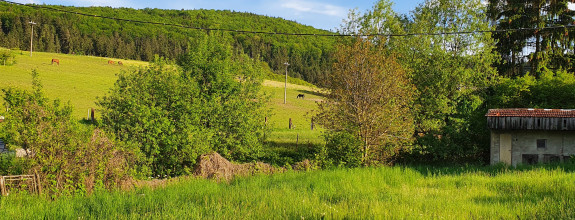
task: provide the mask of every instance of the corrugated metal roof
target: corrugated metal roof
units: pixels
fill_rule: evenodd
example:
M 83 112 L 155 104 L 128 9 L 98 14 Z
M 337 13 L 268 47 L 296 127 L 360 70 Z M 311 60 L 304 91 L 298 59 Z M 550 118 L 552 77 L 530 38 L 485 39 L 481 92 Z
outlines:
M 488 117 L 526 117 L 547 118 L 575 118 L 575 109 L 544 109 L 522 108 L 516 108 L 512 109 L 489 109 L 486 115 Z

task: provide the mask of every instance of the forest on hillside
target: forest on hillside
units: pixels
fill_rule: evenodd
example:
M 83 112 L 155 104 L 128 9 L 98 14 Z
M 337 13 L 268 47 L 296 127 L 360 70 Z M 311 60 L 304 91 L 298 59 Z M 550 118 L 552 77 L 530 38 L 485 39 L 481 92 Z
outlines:
M 159 23 L 173 24 L 196 28 L 205 28 L 292 33 L 306 33 L 329 34 L 330 32 L 299 24 L 295 22 L 282 19 L 241 12 L 210 10 L 174 10 L 117 8 L 105 7 L 70 7 L 46 5 L 35 7 L 16 5 L 0 2 L 0 46 L 25 50 L 29 50 L 32 27 L 29 22 L 34 20 L 34 50 L 38 51 L 85 55 L 152 61 L 155 54 L 175 61 L 195 47 L 194 40 L 207 31 L 187 28 L 122 21 L 62 12 L 62 10 L 100 16 Z M 327 37 L 268 35 L 215 31 L 207 32 L 241 52 L 265 62 L 276 73 L 283 74 L 285 70 L 284 62 L 290 62 L 289 75 L 316 84 L 321 84 L 325 74 L 331 66 L 331 56 L 337 39 Z

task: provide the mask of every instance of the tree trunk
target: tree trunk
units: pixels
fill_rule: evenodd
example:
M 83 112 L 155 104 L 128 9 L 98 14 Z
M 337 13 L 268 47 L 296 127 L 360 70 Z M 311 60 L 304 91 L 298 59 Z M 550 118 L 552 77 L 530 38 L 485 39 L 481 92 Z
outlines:
M 363 152 L 362 163 L 365 165 L 367 165 L 367 160 L 369 153 L 368 154 L 369 149 L 367 137 L 364 137 L 364 147 Z

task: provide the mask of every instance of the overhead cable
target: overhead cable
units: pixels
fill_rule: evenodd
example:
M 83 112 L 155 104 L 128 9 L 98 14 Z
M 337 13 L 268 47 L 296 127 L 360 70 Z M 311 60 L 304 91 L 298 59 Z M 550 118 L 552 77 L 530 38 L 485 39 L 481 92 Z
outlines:
M 575 27 L 574 25 L 557 26 L 537 28 L 519 28 L 511 29 L 489 30 L 460 31 L 452 32 L 421 33 L 407 33 L 403 34 L 383 33 L 361 34 L 340 34 L 332 33 L 334 34 L 316 33 L 297 33 L 275 32 L 264 31 L 244 30 L 240 30 L 220 28 L 214 28 L 196 27 L 170 23 L 154 22 L 137 20 L 90 14 L 79 12 L 65 10 L 44 5 L 30 4 L 25 4 L 4 0 L 0 0 L 2 2 L 35 8 L 60 12 L 65 13 L 113 20 L 120 21 L 144 24 L 148 24 L 170 26 L 174 27 L 208 31 L 217 31 L 241 33 L 261 34 L 270 35 L 306 36 L 338 37 L 396 37 L 419 36 L 457 35 L 491 33 L 517 32 L 524 31 L 530 31 L 537 32 L 546 30 L 563 29 L 571 29 Z

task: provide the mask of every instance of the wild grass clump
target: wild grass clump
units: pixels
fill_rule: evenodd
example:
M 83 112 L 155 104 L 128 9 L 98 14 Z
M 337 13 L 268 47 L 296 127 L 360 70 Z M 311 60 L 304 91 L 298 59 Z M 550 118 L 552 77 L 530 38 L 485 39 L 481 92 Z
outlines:
M 13 196 L 0 199 L 0 215 L 10 218 L 78 218 L 119 219 L 154 218 L 171 219 L 175 218 L 260 219 L 326 218 L 333 219 L 351 218 L 412 219 L 470 219 L 474 218 L 503 219 L 515 218 L 526 219 L 575 219 L 575 187 L 573 165 L 557 165 L 552 167 L 544 166 L 517 169 L 506 167 L 493 168 L 489 167 L 447 167 L 436 170 L 431 167 L 387 167 L 344 169 L 304 172 L 290 172 L 274 175 L 237 178 L 229 183 L 221 183 L 200 179 L 181 179 L 168 186 L 154 189 L 145 187 L 126 192 L 97 192 L 93 196 L 66 197 L 51 201 L 29 196 Z

